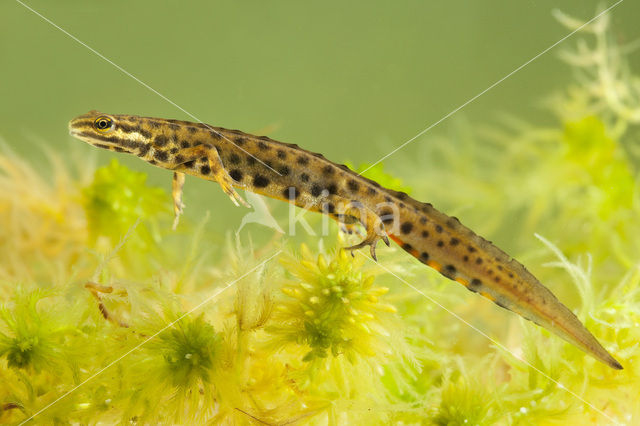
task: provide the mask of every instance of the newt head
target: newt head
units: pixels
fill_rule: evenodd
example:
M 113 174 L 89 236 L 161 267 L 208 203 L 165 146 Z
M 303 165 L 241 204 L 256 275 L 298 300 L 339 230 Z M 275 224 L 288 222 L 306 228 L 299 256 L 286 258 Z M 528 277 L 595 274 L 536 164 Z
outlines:
M 118 152 L 125 152 L 135 154 L 147 153 L 151 144 L 151 133 L 141 127 L 139 123 L 131 122 L 127 119 L 129 116 L 107 114 L 94 110 L 70 120 L 68 125 L 70 134 L 75 137 L 97 147 Z

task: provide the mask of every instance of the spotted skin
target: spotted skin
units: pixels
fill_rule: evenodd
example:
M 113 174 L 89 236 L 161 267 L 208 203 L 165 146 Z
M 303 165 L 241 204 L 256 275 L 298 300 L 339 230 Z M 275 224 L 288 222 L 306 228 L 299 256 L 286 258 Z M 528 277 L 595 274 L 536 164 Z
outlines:
M 295 145 L 278 142 L 269 138 L 192 122 L 125 115 L 115 115 L 92 111 L 72 120 L 68 125 L 72 135 L 97 147 L 133 154 L 154 165 L 174 172 L 173 193 L 176 224 L 182 209 L 182 188 L 186 174 L 217 182 L 236 205 L 247 205 L 234 188 L 239 188 L 288 202 L 308 210 L 325 213 L 342 224 L 343 229 L 354 232 L 358 223 L 364 225 L 365 235 L 361 243 L 348 248 L 354 250 L 368 245 L 374 260 L 376 244 L 380 239 L 389 245 L 389 237 L 417 259 L 452 280 L 506 308 L 544 327 L 613 368 L 622 369 L 621 365 L 609 354 L 571 311 L 566 307 L 521 264 L 488 241 L 477 235 L 454 218 L 441 213 L 429 204 L 416 201 L 406 194 L 381 187 L 378 183 L 358 175 L 343 165 L 336 164 L 315 153 L 309 152 Z

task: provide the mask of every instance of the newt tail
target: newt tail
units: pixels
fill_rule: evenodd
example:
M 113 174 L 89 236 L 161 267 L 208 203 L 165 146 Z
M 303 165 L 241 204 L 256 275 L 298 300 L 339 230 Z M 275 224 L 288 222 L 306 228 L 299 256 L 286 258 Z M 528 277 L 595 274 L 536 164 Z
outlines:
M 400 210 L 401 235 L 389 235 L 403 249 L 423 263 L 435 269 L 446 277 L 463 285 L 469 290 L 485 297 L 501 307 L 514 312 L 548 330 L 615 369 L 623 369 L 622 365 L 612 356 L 586 328 L 572 311 L 559 301 L 555 295 L 535 278 L 523 265 L 490 242 L 479 236 L 460 223 L 458 219 L 448 216 L 436 210 L 430 205 L 424 205 L 423 209 L 433 225 L 419 232 L 413 232 L 413 224 L 416 220 L 414 212 Z M 435 245 L 423 240 L 435 239 Z M 420 203 L 411 199 L 404 202 Z
M 333 163 L 319 154 L 265 137 L 193 122 L 91 111 L 73 119 L 69 124 L 70 134 L 97 147 L 135 155 L 153 165 L 173 171 L 173 195 L 176 226 L 183 208 L 181 191 L 187 174 L 218 183 L 236 205 L 247 205 L 235 188 L 240 188 L 284 201 L 305 209 L 325 214 L 338 221 L 349 231 L 359 224 L 364 226 L 366 235 L 362 242 L 347 249 L 354 250 L 368 245 L 372 256 L 376 258 L 376 243 L 381 240 L 389 245 L 388 236 L 421 262 L 435 269 L 445 276 L 490 299 L 500 306 L 510 310 L 544 327 L 615 369 L 623 368 L 603 347 L 570 310 L 566 307 L 521 264 L 491 243 L 464 226 L 456 219 L 439 212 L 430 204 L 416 201 L 404 193 L 391 190 L 354 172 L 344 165 Z

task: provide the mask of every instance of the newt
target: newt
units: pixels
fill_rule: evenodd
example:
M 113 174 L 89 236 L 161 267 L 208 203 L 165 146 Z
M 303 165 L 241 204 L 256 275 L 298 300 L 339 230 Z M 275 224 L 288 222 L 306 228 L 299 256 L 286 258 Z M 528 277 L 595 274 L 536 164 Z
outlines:
M 279 142 L 269 138 L 193 122 L 90 111 L 71 120 L 68 127 L 71 135 L 96 147 L 135 155 L 153 165 L 173 171 L 172 191 L 176 225 L 183 208 L 182 190 L 187 174 L 218 183 L 235 204 L 249 206 L 234 188 L 246 190 L 291 203 L 302 208 L 328 215 L 351 232 L 362 224 L 366 234 L 361 242 L 345 249 L 354 250 L 368 246 L 372 257 L 376 261 L 376 244 L 381 240 L 389 246 L 389 237 L 418 260 L 450 279 L 541 326 L 615 369 L 623 368 L 585 327 L 572 311 L 563 304 L 520 263 L 493 244 L 460 223 L 459 219 L 442 214 L 430 204 L 417 201 L 404 193 L 385 188 L 376 182 L 361 176 L 344 165 L 333 163 L 320 154 L 310 152 L 295 145 Z

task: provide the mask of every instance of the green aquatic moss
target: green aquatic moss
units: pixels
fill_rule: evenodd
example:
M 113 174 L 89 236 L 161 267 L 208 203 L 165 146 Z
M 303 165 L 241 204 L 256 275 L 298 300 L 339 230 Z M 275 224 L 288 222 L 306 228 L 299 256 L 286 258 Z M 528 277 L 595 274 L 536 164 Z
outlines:
M 39 176 L 28 163 L 0 154 L 0 218 L 4 225 L 0 251 L 0 349 L 0 423 L 19 423 L 33 417 L 38 423 L 239 424 L 569 424 L 638 423 L 640 409 L 633 396 L 640 394 L 640 263 L 637 167 L 632 150 L 635 103 L 625 96 L 623 105 L 612 103 L 606 91 L 636 84 L 637 79 L 614 72 L 620 84 L 606 86 L 594 72 L 556 101 L 557 125 L 545 127 L 512 119 L 506 129 L 497 125 L 480 135 L 467 131 L 447 144 L 425 144 L 441 151 L 425 157 L 429 167 L 418 167 L 410 188 L 377 165 L 364 175 L 400 191 L 433 195 L 479 233 L 505 244 L 560 296 L 626 369 L 614 371 L 543 330 L 462 289 L 393 247 L 379 252 L 379 266 L 360 253 L 353 257 L 343 250 L 347 237 L 314 238 L 312 243 L 272 241 L 256 247 L 244 237 L 229 238 L 223 254 L 213 256 L 209 246 L 225 237 L 208 238 L 206 221 L 184 233 L 169 234 L 171 201 L 165 190 L 148 184 L 144 175 L 115 162 L 74 179 L 56 167 L 53 180 Z M 623 55 L 607 37 L 596 49 L 609 49 L 604 56 Z M 90 281 L 102 291 L 92 295 L 84 286 Z M 443 187 L 442 180 L 456 186 L 456 192 Z
M 493 400 L 481 386 L 469 384 L 468 379 L 460 376 L 457 380 L 448 378 L 443 385 L 440 404 L 432 419 L 433 424 L 440 426 L 461 426 L 469 424 L 476 425 L 485 425 L 494 424 L 496 419 L 491 417 L 492 407 L 495 403 Z
M 398 177 L 391 174 L 384 170 L 384 164 L 381 162 L 371 165 L 366 163 L 361 163 L 359 167 L 355 167 L 355 165 L 347 161 L 346 166 L 367 178 L 377 182 L 384 187 L 398 191 L 405 192 L 409 194 L 411 193 L 412 189 L 403 182 L 403 180 Z
M 196 379 L 209 384 L 210 372 L 214 365 L 219 338 L 212 326 L 206 323 L 201 315 L 194 319 L 188 318 L 177 322 L 175 326 L 159 334 L 157 340 L 150 348 L 156 349 L 165 361 L 164 375 L 169 376 L 171 383 L 175 386 L 187 386 Z
M 0 316 L 7 334 L 0 333 L 0 357 L 6 357 L 7 363 L 10 368 L 28 369 L 32 372 L 38 372 L 59 362 L 63 352 L 63 346 L 59 337 L 60 331 L 55 319 L 37 307 L 39 301 L 46 296 L 42 291 L 33 291 L 27 294 L 19 289 L 13 301 L 8 304 L 0 306 Z
M 329 353 L 334 356 L 341 354 L 354 363 L 358 356 L 373 356 L 383 352 L 384 336 L 390 334 L 389 325 L 384 322 L 385 314 L 397 311 L 393 306 L 380 301 L 380 297 L 387 292 L 387 288 L 373 286 L 374 276 L 365 276 L 358 266 L 362 264 L 362 260 L 356 262 L 344 250 L 329 259 L 321 255 L 314 261 L 308 248 L 303 246 L 303 259 L 288 259 L 283 265 L 294 277 L 293 283 L 282 288 L 282 292 L 289 298 L 280 302 L 276 308 L 275 322 L 282 324 L 266 329 L 283 341 L 306 346 L 310 349 L 303 357 L 303 361 L 311 361 L 317 358 L 325 358 Z
M 147 177 L 145 173 L 133 171 L 112 159 L 109 165 L 97 169 L 90 184 L 82 189 L 82 201 L 86 214 L 91 241 L 94 245 L 99 237 L 106 237 L 115 245 L 137 220 L 143 221 L 144 234 L 138 233 L 142 249 L 146 249 L 159 239 L 159 232 L 157 228 L 158 217 L 169 212 L 171 204 L 168 195 L 162 188 L 152 187 L 146 183 Z
M 570 164 L 574 165 L 575 180 L 586 180 L 587 185 L 599 190 L 594 196 L 598 198 L 588 205 L 593 208 L 597 205 L 597 212 L 602 220 L 609 220 L 613 214 L 621 209 L 630 209 L 632 206 L 635 183 L 630 166 L 624 156 L 619 143 L 608 134 L 604 124 L 598 117 L 589 116 L 577 121 L 566 122 L 562 139 L 567 149 L 565 160 Z M 578 173 L 585 174 L 587 176 L 577 176 Z

